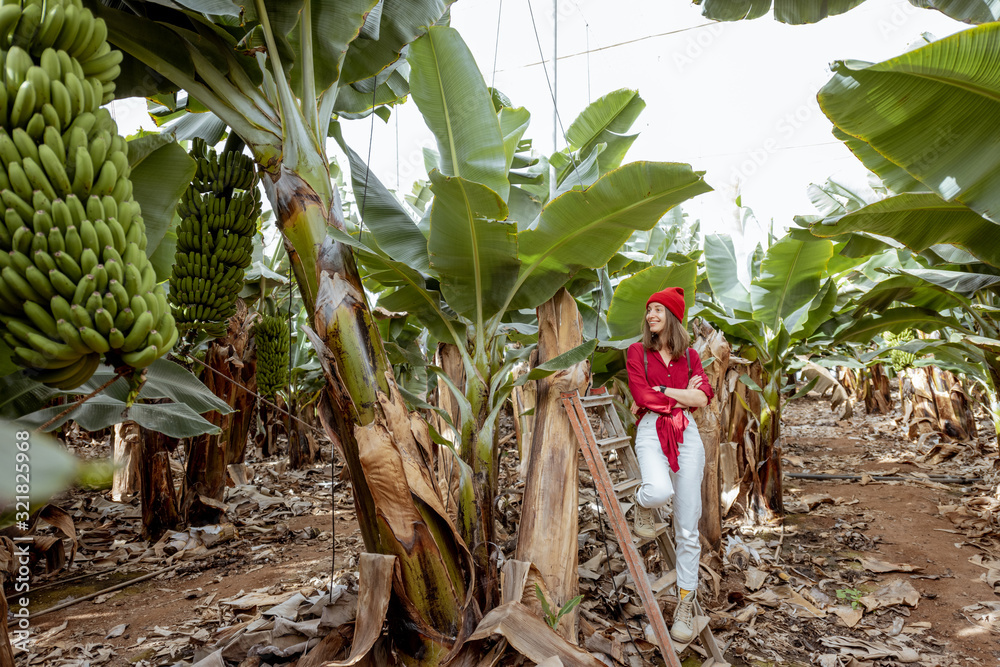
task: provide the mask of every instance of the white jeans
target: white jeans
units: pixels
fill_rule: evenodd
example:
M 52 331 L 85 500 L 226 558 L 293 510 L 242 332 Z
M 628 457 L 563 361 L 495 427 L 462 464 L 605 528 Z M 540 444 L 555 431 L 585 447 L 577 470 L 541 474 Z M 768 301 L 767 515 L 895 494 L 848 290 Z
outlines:
M 698 582 L 700 550 L 700 539 L 698 525 L 702 510 L 701 490 L 705 459 L 705 451 L 696 423 L 689 416 L 689 423 L 683 434 L 683 442 L 679 446 L 679 469 L 676 473 L 670 470 L 668 459 L 662 450 L 656 430 L 657 413 L 647 413 L 638 424 L 635 449 L 642 476 L 642 483 L 636 494 L 637 502 L 644 507 L 655 508 L 666 505 L 673 496 L 673 509 L 677 567 L 677 586 L 686 590 L 697 590 Z

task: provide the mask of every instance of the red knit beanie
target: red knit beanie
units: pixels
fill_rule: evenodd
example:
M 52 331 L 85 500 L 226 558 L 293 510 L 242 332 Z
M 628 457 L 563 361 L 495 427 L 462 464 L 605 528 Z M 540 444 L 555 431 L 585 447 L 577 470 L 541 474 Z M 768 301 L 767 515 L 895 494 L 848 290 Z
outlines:
M 679 287 L 671 287 L 655 293 L 649 297 L 646 305 L 647 309 L 650 303 L 660 303 L 680 321 L 683 321 L 685 310 L 685 302 L 683 289 Z

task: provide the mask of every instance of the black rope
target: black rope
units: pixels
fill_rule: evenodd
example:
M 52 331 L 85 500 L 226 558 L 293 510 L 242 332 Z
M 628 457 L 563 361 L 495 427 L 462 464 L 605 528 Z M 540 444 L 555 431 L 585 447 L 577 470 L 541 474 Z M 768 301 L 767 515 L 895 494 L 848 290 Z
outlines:
M 495 89 L 495 79 L 499 41 L 503 0 L 500 0 L 498 13 L 496 37 L 494 57 L 493 68 L 491 79 L 491 88 Z
M 554 112 L 558 126 L 568 147 L 569 141 L 564 128 L 557 106 L 554 90 L 548 74 L 547 68 L 544 67 L 544 57 L 536 24 L 530 0 L 526 0 L 528 7 L 538 50 L 543 62 L 543 71 L 553 104 Z M 581 188 L 585 188 L 579 170 L 579 166 L 571 150 L 567 152 L 573 165 L 573 169 L 580 183 Z
M 264 403 L 308 428 L 319 435 L 326 437 L 325 432 L 291 414 L 274 403 L 268 400 L 258 393 L 248 388 L 231 377 L 224 374 L 202 361 L 186 353 L 181 353 L 175 350 L 171 352 L 171 356 L 181 361 L 187 360 L 195 362 L 258 399 Z

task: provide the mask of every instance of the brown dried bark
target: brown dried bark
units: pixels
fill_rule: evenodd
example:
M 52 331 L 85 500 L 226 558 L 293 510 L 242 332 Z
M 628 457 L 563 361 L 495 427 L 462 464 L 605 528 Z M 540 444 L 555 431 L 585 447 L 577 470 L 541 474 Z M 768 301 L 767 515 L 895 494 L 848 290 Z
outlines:
M 949 371 L 943 371 L 937 367 L 907 368 L 901 376 L 901 398 L 903 405 L 903 421 L 911 439 L 917 439 L 924 434 L 937 433 L 946 441 L 957 442 L 966 442 L 976 439 L 977 429 L 970 400 L 956 377 Z
M 182 499 L 182 513 L 188 525 L 199 526 L 219 523 L 225 514 L 218 504 L 222 501 L 226 483 L 226 471 L 229 464 L 242 462 L 252 412 L 244 409 L 253 397 L 239 385 L 247 386 L 247 382 L 255 375 L 256 362 L 250 342 L 250 314 L 242 300 L 238 300 L 236 314 L 229 319 L 227 335 L 214 341 L 207 348 L 205 359 L 206 371 L 203 376 L 204 383 L 215 395 L 235 409 L 233 413 L 222 415 L 214 411 L 205 415 L 206 419 L 222 429 L 219 434 L 206 434 L 189 439 L 187 443 L 187 461 Z
M 731 347 L 722 333 L 713 329 L 706 321 L 698 320 L 693 323 L 694 337 L 692 344 L 700 356 L 715 397 L 706 407 L 694 411 L 693 416 L 705 447 L 706 463 L 702 486 L 702 515 L 699 525 L 699 531 L 703 539 L 713 551 L 721 551 L 722 517 L 720 475 L 720 440 L 723 429 L 721 420 L 723 404 L 727 397 L 726 379 L 731 351 Z M 714 358 L 710 364 L 704 364 L 708 358 Z
M 577 556 L 578 552 L 578 492 L 577 477 L 579 445 L 560 397 L 561 392 L 586 389 L 589 379 L 588 363 L 582 363 L 537 381 L 536 419 L 531 447 L 515 558 L 535 564 L 553 597 L 549 603 L 559 608 L 578 594 Z M 563 288 L 555 296 L 537 308 L 539 326 L 538 363 L 543 363 L 580 345 L 583 341 L 582 320 L 574 298 Z M 577 642 L 578 614 L 575 609 L 560 620 L 557 631 L 571 642 Z
M 892 411 L 893 407 L 891 399 L 889 380 L 881 364 L 877 364 L 870 367 L 865 375 L 864 382 L 864 401 L 867 414 L 887 414 Z
M 530 457 L 530 448 L 535 426 L 535 410 L 537 402 L 537 387 L 535 382 L 528 382 L 523 385 L 515 386 L 512 393 L 512 405 L 514 413 L 514 427 L 520 464 L 518 470 L 521 480 L 526 477 L 528 464 Z M 537 348 L 531 354 L 529 366 L 537 366 Z M 524 373 L 529 371 L 525 368 Z
M 440 342 L 435 353 L 434 363 L 442 369 L 460 391 L 466 387 L 466 373 L 459 348 L 453 344 Z M 435 391 L 436 405 L 447 413 L 451 419 L 451 423 L 457 426 L 461 424 L 459 405 L 455 397 L 443 379 L 438 378 Z M 460 442 L 461 437 L 458 431 L 446 422 L 442 416 L 436 413 L 431 414 L 431 423 L 440 435 L 457 446 Z
M 174 486 L 168 447 L 169 438 L 157 432 L 140 429 L 139 449 L 142 463 L 140 490 L 144 539 L 154 542 L 166 531 L 176 528 L 181 522 Z

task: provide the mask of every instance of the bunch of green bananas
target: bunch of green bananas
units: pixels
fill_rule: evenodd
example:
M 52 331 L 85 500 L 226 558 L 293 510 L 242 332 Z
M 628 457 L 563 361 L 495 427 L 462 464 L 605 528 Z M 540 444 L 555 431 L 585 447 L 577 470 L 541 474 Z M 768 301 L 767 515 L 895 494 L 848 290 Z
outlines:
M 891 350 L 890 353 L 891 364 L 895 372 L 899 373 L 912 366 L 916 359 L 916 354 L 899 350 Z M 912 329 L 907 329 L 897 335 L 890 332 L 885 332 L 881 335 L 888 345 L 899 345 L 914 340 L 914 335 Z
M 256 375 L 259 394 L 266 397 L 273 397 L 278 390 L 286 387 L 288 375 L 290 336 L 288 324 L 286 320 L 276 316 L 264 316 L 254 327 L 253 331 L 257 347 L 257 362 Z
M 252 241 L 261 209 L 257 178 L 251 158 L 237 151 L 227 151 L 221 156 L 201 139 L 194 139 L 190 153 L 197 163 L 196 175 L 178 205 L 178 213 L 182 219 L 177 231 L 177 251 L 171 277 L 169 298 L 178 327 L 182 329 L 199 328 L 215 338 L 225 335 L 229 319 L 235 312 L 237 299 L 244 283 L 244 271 L 252 261 Z
M 89 379 L 103 358 L 110 364 L 144 368 L 174 346 L 178 334 L 164 294 L 146 254 L 146 234 L 138 203 L 133 200 L 126 144 L 109 112 L 99 106 L 111 100 L 122 55 L 107 44 L 107 27 L 77 0 L 30 0 L 22 2 L 0 2 L 0 56 L 4 79 L 0 89 L 0 195 L 4 210 L 0 234 L 0 334 L 13 351 L 15 361 L 34 371 L 34 378 L 58 388 L 74 389 Z

